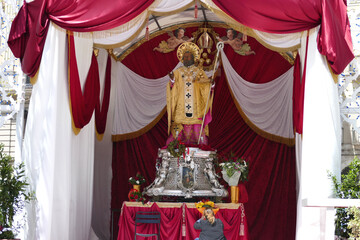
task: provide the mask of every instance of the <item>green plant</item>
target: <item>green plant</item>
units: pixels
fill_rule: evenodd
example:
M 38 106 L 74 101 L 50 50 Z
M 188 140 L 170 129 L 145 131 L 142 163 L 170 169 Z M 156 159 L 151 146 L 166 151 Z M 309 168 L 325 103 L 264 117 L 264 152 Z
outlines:
M 351 231 L 350 236 L 351 237 L 355 239 L 360 239 L 360 208 L 352 207 L 348 209 L 349 215 L 350 213 L 353 217 L 353 218 L 349 220 L 348 225 L 348 229 L 352 230 Z
M 356 199 L 360 198 L 360 161 L 358 157 L 354 157 L 353 161 L 350 164 L 347 170 L 341 176 L 341 182 L 339 182 L 337 178 L 333 174 L 329 173 L 328 174 L 332 181 L 334 185 L 334 192 L 336 197 L 344 199 Z M 346 238 L 350 238 L 351 231 L 348 227 L 349 221 L 354 220 L 354 215 L 350 212 L 348 208 L 339 208 L 336 210 L 335 229 L 335 234 L 342 237 Z
M 33 194 L 26 191 L 28 184 L 26 181 L 25 176 L 24 163 L 14 166 L 13 163 L 13 158 L 5 153 L 4 152 L 4 145 L 0 143 L 0 239 L 9 239 L 14 238 L 15 233 L 18 231 L 13 224 L 15 214 L 22 210 L 24 206 L 24 202 L 33 199 Z

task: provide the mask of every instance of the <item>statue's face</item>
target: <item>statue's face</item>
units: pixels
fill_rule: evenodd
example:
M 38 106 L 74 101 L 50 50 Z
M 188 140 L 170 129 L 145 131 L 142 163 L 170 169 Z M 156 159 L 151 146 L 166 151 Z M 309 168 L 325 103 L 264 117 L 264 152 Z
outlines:
M 188 67 L 194 64 L 194 58 L 192 54 L 193 53 L 187 52 L 185 52 L 183 56 L 183 64 L 187 67 Z
M 234 35 L 232 30 L 228 30 L 227 32 L 227 36 L 231 41 L 233 39 Z
M 184 30 L 183 29 L 179 29 L 177 36 L 178 39 L 180 39 L 184 37 Z

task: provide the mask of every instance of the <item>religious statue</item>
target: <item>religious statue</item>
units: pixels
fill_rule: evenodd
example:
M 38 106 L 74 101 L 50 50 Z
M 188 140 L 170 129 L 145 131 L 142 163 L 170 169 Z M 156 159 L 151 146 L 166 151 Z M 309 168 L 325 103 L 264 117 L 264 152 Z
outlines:
M 207 160 L 205 163 L 205 167 L 204 172 L 212 186 L 215 188 L 220 188 L 224 186 L 221 186 L 217 178 L 219 178 L 219 176 L 215 173 L 215 169 L 214 169 L 212 160 Z
M 193 38 L 190 38 L 186 36 L 184 36 L 185 30 L 184 28 L 178 28 L 172 33 L 171 31 L 167 34 L 171 37 L 166 41 L 161 41 L 158 47 L 156 47 L 152 50 L 156 51 L 155 50 L 163 53 L 167 53 L 172 51 L 179 45 L 185 42 L 189 42 L 193 41 Z
M 247 43 L 243 43 L 242 38 L 241 40 L 242 34 L 237 34 L 237 32 L 233 29 L 231 29 L 231 28 L 226 30 L 227 35 L 222 37 L 223 38 L 216 37 L 218 41 L 225 43 L 223 44 L 228 44 L 233 48 L 235 52 L 239 54 L 239 55 L 246 56 L 254 54 L 255 56 L 255 52 L 251 50 L 251 48 L 249 44 Z
M 167 99 L 168 127 L 169 138 L 167 139 L 166 146 L 175 139 L 177 139 L 186 144 L 208 144 L 208 124 L 211 120 L 211 108 L 213 96 L 212 91 L 212 78 L 207 77 L 204 71 L 195 65 L 199 61 L 200 55 L 200 49 L 195 43 L 189 42 L 185 42 L 178 47 L 177 53 L 178 59 L 182 62 L 184 66 L 180 67 L 173 72 L 169 73 L 170 81 L 167 86 Z

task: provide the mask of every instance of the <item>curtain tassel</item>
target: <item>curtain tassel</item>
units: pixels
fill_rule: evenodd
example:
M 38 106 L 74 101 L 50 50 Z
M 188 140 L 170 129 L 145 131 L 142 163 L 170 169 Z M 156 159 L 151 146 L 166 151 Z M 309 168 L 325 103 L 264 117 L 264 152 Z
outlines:
M 240 225 L 240 229 L 239 236 L 244 236 L 245 234 L 244 228 L 244 224 L 242 222 Z
M 198 14 L 198 10 L 197 1 L 195 4 L 195 10 L 194 8 L 195 13 L 195 17 L 197 20 Z
M 145 38 L 148 42 L 149 40 L 149 34 L 150 36 L 149 32 L 149 28 L 147 25 L 146 29 Z

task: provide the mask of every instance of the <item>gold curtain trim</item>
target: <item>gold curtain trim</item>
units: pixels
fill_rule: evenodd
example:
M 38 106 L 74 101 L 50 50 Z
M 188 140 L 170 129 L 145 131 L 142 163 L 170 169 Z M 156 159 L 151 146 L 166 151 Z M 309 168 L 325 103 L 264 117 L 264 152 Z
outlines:
M 212 3 L 211 4 L 206 2 L 206 3 L 201 2 L 202 5 L 207 8 L 218 16 L 232 28 L 236 30 L 254 38 L 260 43 L 267 48 L 274 51 L 279 52 L 284 52 L 293 51 L 299 48 L 300 48 L 300 44 L 287 48 L 283 48 L 275 47 L 269 44 L 264 41 L 254 32 L 252 28 L 246 26 L 236 21 L 236 20 L 229 16 L 210 1 L 208 1 Z M 211 6 L 214 5 L 216 6 Z
M 39 67 L 36 73 L 33 77 L 30 77 L 30 82 L 33 86 L 34 85 L 37 83 L 39 72 L 40 67 Z
M 73 118 L 71 102 L 70 87 L 70 69 L 69 65 L 70 63 L 68 59 L 68 81 L 69 91 L 68 89 L 69 95 L 69 107 L 71 116 L 72 126 L 73 131 L 75 135 L 78 135 L 80 133 L 81 129 L 82 128 L 77 128 L 75 125 Z M 69 31 L 67 31 L 68 37 L 67 35 L 68 41 L 68 55 L 70 58 L 70 36 L 73 35 L 73 32 Z
M 238 203 L 215 203 L 216 206 L 221 209 L 238 209 L 240 206 L 240 204 Z M 188 209 L 189 208 L 196 208 L 195 203 L 185 203 Z
M 103 134 L 99 134 L 96 128 L 96 123 L 95 125 L 95 129 L 96 137 L 98 141 L 102 141 L 104 136 L 104 132 Z
M 336 85 L 338 82 L 338 76 L 340 75 L 335 74 L 332 69 L 328 61 L 327 60 L 327 64 L 329 71 L 330 72 L 334 82 Z
M 237 101 L 233 93 L 228 81 L 226 74 L 225 75 L 228 86 L 230 92 L 233 100 L 240 114 L 247 125 L 255 132 L 259 135 L 267 139 L 284 144 L 291 147 L 295 145 L 295 138 L 287 138 L 272 134 L 265 131 L 259 128 L 254 124 L 251 121 L 242 110 L 241 106 L 240 105 Z
M 195 203 L 181 203 L 163 202 L 151 202 L 148 204 L 143 204 L 140 202 L 131 202 L 127 201 L 123 203 L 128 207 L 149 207 L 149 208 L 155 203 L 156 203 L 159 208 L 181 208 L 183 205 L 184 204 L 188 207 L 186 208 L 196 208 Z M 240 207 L 240 203 L 215 203 L 215 205 L 221 209 L 237 209 Z
M 161 118 L 162 118 L 166 111 L 166 107 L 164 107 L 164 108 L 160 113 L 153 121 L 143 128 L 139 130 L 130 133 L 122 134 L 112 135 L 112 141 L 115 142 L 132 139 L 140 136 L 144 134 L 155 126 Z

